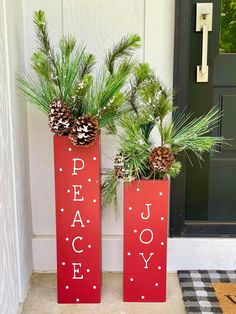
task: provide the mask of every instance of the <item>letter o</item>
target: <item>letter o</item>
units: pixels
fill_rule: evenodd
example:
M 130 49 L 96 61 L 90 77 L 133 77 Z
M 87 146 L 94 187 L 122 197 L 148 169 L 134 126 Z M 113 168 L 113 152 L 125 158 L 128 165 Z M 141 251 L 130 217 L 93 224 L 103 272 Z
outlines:
M 153 233 L 151 229 L 143 229 L 140 234 L 139 237 L 140 241 L 144 244 L 148 244 L 152 242 L 153 240 Z M 149 241 L 144 241 L 142 240 L 142 236 L 144 232 L 150 232 L 151 236 Z

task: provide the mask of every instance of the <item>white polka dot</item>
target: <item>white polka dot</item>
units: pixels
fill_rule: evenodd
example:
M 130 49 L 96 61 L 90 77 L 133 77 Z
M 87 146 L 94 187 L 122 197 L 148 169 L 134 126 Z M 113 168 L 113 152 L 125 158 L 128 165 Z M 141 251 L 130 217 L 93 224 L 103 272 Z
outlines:
M 77 297 L 76 302 L 79 302 L 81 300 L 78 298 Z
M 127 208 L 131 211 L 132 209 L 132 207 Z
M 69 241 L 69 238 L 67 236 L 65 240 L 68 241 Z
M 93 245 L 88 245 L 88 248 L 91 248 L 92 246 Z
M 161 192 L 158 194 L 161 196 L 164 194 Z
M 69 288 L 68 284 L 67 286 L 65 286 L 66 289 L 70 289 Z
M 90 223 L 90 220 L 88 219 L 85 221 L 88 223 Z
M 93 157 L 93 160 L 96 160 L 96 157 Z
M 131 254 L 131 252 L 128 252 L 127 255 L 130 256 Z
M 88 182 L 91 182 L 93 180 L 90 178 L 89 177 Z
M 61 168 L 59 168 L 59 171 L 62 172 L 64 170 Z
M 93 203 L 96 203 L 98 201 L 95 199 L 93 199 Z
M 130 278 L 130 281 L 133 282 L 134 280 L 134 278 Z
M 62 262 L 62 264 L 64 267 L 66 263 L 64 262 Z
M 137 231 L 138 230 L 134 229 L 134 233 L 137 233 Z
M 161 266 L 158 266 L 158 270 L 161 270 Z
M 64 208 L 61 208 L 60 211 L 63 212 L 64 212 Z
M 145 299 L 145 296 L 141 296 L 141 299 Z
M 164 219 L 164 217 L 161 217 L 162 222 Z
M 87 271 L 89 274 L 90 270 L 91 269 L 86 269 L 86 273 Z
M 67 189 L 67 193 L 70 193 L 70 189 Z
M 94 289 L 98 288 L 94 285 L 93 288 Z
M 68 148 L 68 151 L 72 151 L 72 148 Z
M 164 244 L 164 242 L 161 242 L 162 247 Z
M 140 188 L 137 188 L 136 191 L 139 192 L 140 190 Z
M 157 283 L 155 283 L 156 288 L 159 284 Z

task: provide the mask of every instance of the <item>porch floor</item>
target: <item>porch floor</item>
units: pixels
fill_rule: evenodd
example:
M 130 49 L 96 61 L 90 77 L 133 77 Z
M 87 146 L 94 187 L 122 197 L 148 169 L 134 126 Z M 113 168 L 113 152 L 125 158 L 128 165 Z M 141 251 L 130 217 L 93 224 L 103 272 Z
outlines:
M 104 273 L 103 277 L 102 300 L 101 304 L 75 304 L 70 305 L 64 304 L 57 304 L 56 289 L 56 274 L 50 273 L 33 273 L 31 281 L 31 287 L 24 303 L 22 313 L 27 314 L 73 314 L 77 313 L 82 314 L 132 314 L 180 314 L 185 313 L 180 287 L 176 273 L 169 273 L 167 281 L 167 303 L 126 303 L 122 302 L 122 273 Z

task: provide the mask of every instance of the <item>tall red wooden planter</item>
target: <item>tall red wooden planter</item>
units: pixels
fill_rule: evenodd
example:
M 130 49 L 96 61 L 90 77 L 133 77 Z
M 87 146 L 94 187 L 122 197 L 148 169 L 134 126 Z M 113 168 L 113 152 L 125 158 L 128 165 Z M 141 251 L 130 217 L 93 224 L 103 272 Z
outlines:
M 55 181 L 56 207 L 56 229 L 57 253 L 58 303 L 96 303 L 100 302 L 101 288 L 101 256 L 100 221 L 100 153 L 99 138 L 97 138 L 95 143 L 88 148 L 75 147 L 69 140 L 67 136 L 54 136 Z
M 169 184 L 168 180 L 141 180 L 125 184 L 124 191 L 124 270 L 123 277 L 124 301 L 133 302 L 164 302 L 166 299 L 166 265 L 167 243 L 168 200 L 168 188 Z

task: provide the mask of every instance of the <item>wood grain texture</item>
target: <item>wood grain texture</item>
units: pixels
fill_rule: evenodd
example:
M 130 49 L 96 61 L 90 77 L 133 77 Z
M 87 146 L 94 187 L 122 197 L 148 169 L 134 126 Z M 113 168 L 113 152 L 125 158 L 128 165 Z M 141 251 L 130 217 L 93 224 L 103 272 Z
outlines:
M 5 1 L 0 0 L 0 50 L 1 54 L 0 61 L 0 100 L 1 104 L 0 109 L 0 135 L 1 139 L 0 144 L 0 188 L 1 192 L 0 205 L 0 237 L 1 241 L 0 258 L 0 276 L 1 280 L 0 291 L 0 313 L 15 313 L 18 307 L 19 299 L 19 288 L 18 261 L 17 251 L 18 249 L 16 241 L 17 235 L 15 228 L 16 218 L 15 216 L 13 176 L 14 176 L 12 167 L 13 163 L 12 156 L 11 114 L 10 116 L 9 106 L 11 99 L 9 80 L 9 72 L 7 31 L 6 8 Z
M 175 0 L 167 0 L 163 1 L 151 0 L 146 1 L 145 18 L 145 61 L 149 62 L 155 69 L 161 80 L 170 88 L 172 87 L 173 75 L 173 65 L 174 43 L 174 32 L 175 10 Z
M 0 142 L 0 235 L 1 242 L 0 247 L 0 276 L 1 280 L 0 289 L 0 313 L 7 314 L 16 313 L 28 287 L 28 282 L 32 267 L 31 230 L 31 224 L 29 200 L 27 145 L 27 132 L 26 111 L 24 105 L 20 102 L 16 91 L 15 74 L 23 64 L 23 55 L 22 8 L 22 2 L 16 0 L 10 1 L 0 0 L 0 50 L 1 54 L 0 61 Z

